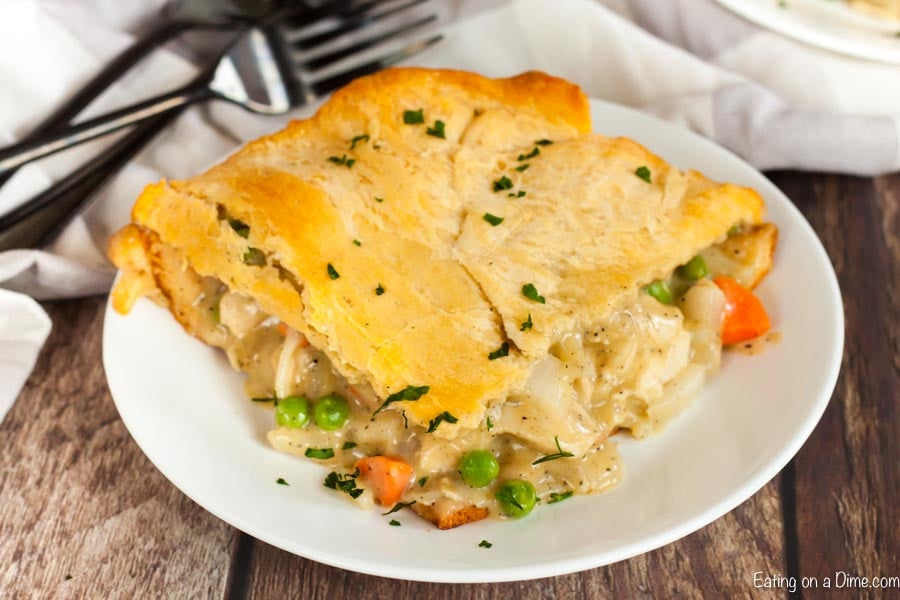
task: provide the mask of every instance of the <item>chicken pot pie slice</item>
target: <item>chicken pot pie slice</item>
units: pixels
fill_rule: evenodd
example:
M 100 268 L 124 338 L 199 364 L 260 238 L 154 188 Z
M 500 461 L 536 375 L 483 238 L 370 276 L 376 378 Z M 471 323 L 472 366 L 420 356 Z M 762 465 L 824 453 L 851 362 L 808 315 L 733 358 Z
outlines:
M 233 366 L 247 374 L 246 393 L 275 407 L 277 426 L 268 436 L 274 448 L 307 457 L 333 469 L 323 484 L 357 503 L 409 506 L 444 529 L 495 514 L 523 517 L 539 499 L 549 502 L 613 487 L 621 474 L 620 459 L 608 437 L 619 429 L 641 437 L 659 428 L 687 404 L 718 363 L 723 340 L 764 333 L 769 318 L 749 290 L 771 267 L 775 227 L 762 222 L 765 206 L 756 192 L 676 169 L 631 140 L 590 134 L 589 102 L 575 85 L 537 72 L 498 81 L 463 72 L 394 68 L 356 81 L 334 95 L 314 116 L 254 142 L 198 177 L 149 185 L 135 203 L 132 222 L 112 238 L 109 257 L 123 271 L 113 291 L 113 306 L 123 314 L 143 294 L 170 310 L 188 332 L 226 352 Z

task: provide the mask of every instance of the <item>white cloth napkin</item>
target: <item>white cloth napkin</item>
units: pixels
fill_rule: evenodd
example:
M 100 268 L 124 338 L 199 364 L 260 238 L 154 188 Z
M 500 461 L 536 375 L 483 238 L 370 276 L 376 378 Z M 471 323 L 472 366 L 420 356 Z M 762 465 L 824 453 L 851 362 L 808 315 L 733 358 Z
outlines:
M 579 82 L 589 95 L 633 106 L 694 129 L 734 150 L 759 168 L 796 168 L 868 175 L 900 169 L 900 69 L 815 49 L 759 28 L 726 11 L 712 0 L 520 0 L 508 4 L 499 1 L 457 0 L 437 7 L 454 23 L 447 28 L 445 41 L 413 61 L 419 65 L 474 70 L 489 76 L 505 76 L 536 68 Z M 278 128 L 291 117 L 267 118 L 249 115 L 235 107 L 220 104 L 190 111 L 124 170 L 48 250 L 0 253 L 0 303 L 0 419 L 15 399 L 49 331 L 49 319 L 32 299 L 65 298 L 106 292 L 115 274 L 103 255 L 107 236 L 127 221 L 132 202 L 144 185 L 164 177 L 187 177 L 203 169 L 238 144 Z M 0 4 L 0 144 L 12 142 L 35 125 L 55 105 L 132 40 L 149 15 L 156 15 L 165 0 L 126 3 L 113 0 L 8 0 Z M 90 110 L 97 113 L 186 81 L 196 69 L 171 51 L 160 51 L 117 85 Z M 98 146 L 25 167 L 0 192 L 0 212 L 9 209 L 85 160 Z

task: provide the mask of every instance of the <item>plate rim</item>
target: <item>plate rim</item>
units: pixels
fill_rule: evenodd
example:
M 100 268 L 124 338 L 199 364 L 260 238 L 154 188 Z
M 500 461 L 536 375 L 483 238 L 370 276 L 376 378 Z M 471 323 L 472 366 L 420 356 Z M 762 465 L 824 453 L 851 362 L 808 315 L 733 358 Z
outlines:
M 837 37 L 828 32 L 822 32 L 792 19 L 768 19 L 769 13 L 763 10 L 758 10 L 758 4 L 744 0 L 715 0 L 719 5 L 762 28 L 779 34 L 807 45 L 855 58 L 891 65 L 900 65 L 900 48 L 894 50 L 854 40 Z M 853 11 L 856 16 L 872 19 L 876 23 L 881 22 L 878 18 Z M 895 26 L 900 31 L 900 21 Z M 841 7 L 846 10 L 854 10 L 849 7 Z
M 384 562 L 357 562 L 329 552 L 320 552 L 308 542 L 299 544 L 296 540 L 269 530 L 260 530 L 248 519 L 227 509 L 175 474 L 161 467 L 154 451 L 139 437 L 117 398 L 115 376 L 111 376 L 107 358 L 108 354 L 107 324 L 111 316 L 117 316 L 109 300 L 104 317 L 103 346 L 103 364 L 111 394 L 118 413 L 134 441 L 157 470 L 183 493 L 205 510 L 248 535 L 298 556 L 350 571 L 393 579 L 441 583 L 487 583 L 521 581 L 564 575 L 613 564 L 657 549 L 693 533 L 720 518 L 750 498 L 781 471 L 802 447 L 820 420 L 833 395 L 840 372 L 845 340 L 845 322 L 842 296 L 833 266 L 821 241 L 810 224 L 785 194 L 757 169 L 730 151 L 697 133 L 638 110 L 615 103 L 591 98 L 592 113 L 624 114 L 647 121 L 655 129 L 674 135 L 687 136 L 707 150 L 715 152 L 759 176 L 765 189 L 758 190 L 765 198 L 776 197 L 812 239 L 815 255 L 828 267 L 825 279 L 835 301 L 835 344 L 829 354 L 819 395 L 814 406 L 790 440 L 770 461 L 761 465 L 747 480 L 716 503 L 706 507 L 691 518 L 663 529 L 656 534 L 622 546 L 613 551 L 582 556 L 554 559 L 529 565 L 519 565 L 481 569 L 454 567 L 439 571 L 428 567 L 398 566 Z

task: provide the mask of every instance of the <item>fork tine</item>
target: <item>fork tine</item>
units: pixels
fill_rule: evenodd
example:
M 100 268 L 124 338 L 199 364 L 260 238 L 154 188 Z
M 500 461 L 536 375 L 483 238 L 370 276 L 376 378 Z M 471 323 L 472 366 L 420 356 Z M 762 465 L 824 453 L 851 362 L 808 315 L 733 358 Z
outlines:
M 284 29 L 283 33 L 286 37 L 301 38 L 304 29 L 320 21 L 330 18 L 338 18 L 343 20 L 360 18 L 386 0 L 368 0 L 361 2 L 354 0 L 332 0 L 319 7 L 306 12 L 292 12 L 287 18 L 279 19 Z
M 394 38 L 402 36 L 437 20 L 437 15 L 430 15 L 417 21 L 378 35 L 355 43 L 343 48 L 309 60 L 299 60 L 298 66 L 310 70 L 317 70 L 337 62 L 347 57 L 365 50 L 374 47 Z
M 331 0 L 318 7 L 299 9 L 292 7 L 285 10 L 285 14 L 279 18 L 279 22 L 292 28 L 301 29 L 322 20 L 333 17 L 354 18 L 368 11 L 384 0 L 372 0 L 359 4 L 354 0 Z
M 440 34 L 427 39 L 414 42 L 397 51 L 391 53 L 338 74 L 311 83 L 309 89 L 318 97 L 327 94 L 357 78 L 391 66 L 432 46 L 445 37 Z
M 329 31 L 292 41 L 293 46 L 298 50 L 308 50 L 324 44 L 339 37 L 369 26 L 374 23 L 400 13 L 420 4 L 427 2 L 429 0 L 412 0 L 404 4 L 373 15 L 360 14 L 357 18 L 352 18 L 345 23 Z M 378 2 L 369 2 L 373 7 Z

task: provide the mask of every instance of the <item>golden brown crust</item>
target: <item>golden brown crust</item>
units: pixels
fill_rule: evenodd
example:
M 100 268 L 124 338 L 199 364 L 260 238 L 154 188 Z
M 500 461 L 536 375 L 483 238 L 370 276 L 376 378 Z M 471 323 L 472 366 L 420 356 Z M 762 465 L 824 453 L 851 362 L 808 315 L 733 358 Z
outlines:
M 755 228 L 752 232 L 754 238 L 751 244 L 758 249 L 759 257 L 756 263 L 756 267 L 754 276 L 747 287 L 754 289 L 771 270 L 774 264 L 774 257 L 778 239 L 778 229 L 773 223 L 765 223 Z
M 114 309 L 121 314 L 127 314 L 137 299 L 143 296 L 150 296 L 156 303 L 160 302 L 157 288 L 155 284 L 149 257 L 149 248 L 144 229 L 131 223 L 112 236 L 108 244 L 108 254 L 111 260 L 122 272 L 111 292 L 111 300 Z
M 485 519 L 489 513 L 488 509 L 473 505 L 469 505 L 464 507 L 439 516 L 432 506 L 428 505 L 416 504 L 411 507 L 419 515 L 435 524 L 440 530 L 445 530 L 461 526 L 470 523 Z
M 445 69 L 393 68 L 356 80 L 335 93 L 333 99 L 322 107 L 321 118 L 347 118 L 347 108 L 359 104 L 360 99 L 375 100 L 390 111 L 383 114 L 383 122 L 389 122 L 397 116 L 389 101 L 382 102 L 386 89 L 409 89 L 422 96 L 423 103 L 433 104 L 432 94 L 447 90 L 451 95 L 460 90 L 471 98 L 483 98 L 484 106 L 475 106 L 474 110 L 485 110 L 497 103 L 517 111 L 534 111 L 547 122 L 572 127 L 579 133 L 588 133 L 591 128 L 590 109 L 587 97 L 576 84 L 535 70 L 505 79 L 490 79 L 470 72 Z M 409 108 L 417 108 L 411 98 Z M 445 97 L 441 100 L 447 103 L 452 99 Z
M 196 301 L 204 292 L 202 278 L 190 267 L 182 254 L 176 249 L 161 242 L 155 232 L 139 226 L 129 225 L 114 236 L 110 243 L 110 258 L 123 272 L 114 286 L 112 292 L 113 307 L 119 312 L 124 314 L 128 312 L 136 299 L 142 295 L 150 295 L 154 302 L 169 310 L 178 323 L 189 333 L 207 344 L 220 345 L 224 334 L 207 315 L 197 310 Z
M 742 285 L 750 289 L 756 287 L 768 273 L 774 264 L 774 254 L 777 246 L 778 230 L 773 223 L 764 223 L 729 236 L 724 242 L 703 250 L 701 254 L 706 261 L 712 276 L 727 275 L 732 277 Z

